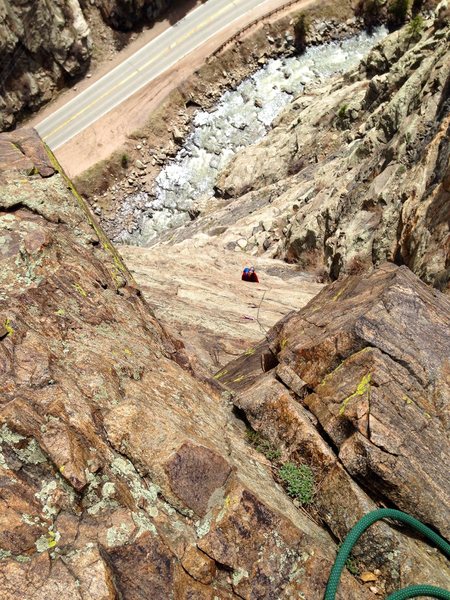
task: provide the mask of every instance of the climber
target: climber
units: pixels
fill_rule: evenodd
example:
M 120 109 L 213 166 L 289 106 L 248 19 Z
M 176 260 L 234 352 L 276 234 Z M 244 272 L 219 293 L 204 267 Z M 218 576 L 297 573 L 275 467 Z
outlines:
M 243 281 L 259 283 L 259 280 L 257 275 L 253 266 L 249 267 L 245 267 L 242 273 L 242 277 L 241 278 Z

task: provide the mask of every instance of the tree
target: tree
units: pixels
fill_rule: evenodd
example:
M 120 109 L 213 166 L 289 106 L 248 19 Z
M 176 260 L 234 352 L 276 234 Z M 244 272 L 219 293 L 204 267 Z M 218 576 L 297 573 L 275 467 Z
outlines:
M 356 15 L 362 17 L 365 27 L 370 31 L 375 27 L 381 24 L 383 20 L 383 4 L 381 0 L 360 0 L 357 6 L 355 11 Z

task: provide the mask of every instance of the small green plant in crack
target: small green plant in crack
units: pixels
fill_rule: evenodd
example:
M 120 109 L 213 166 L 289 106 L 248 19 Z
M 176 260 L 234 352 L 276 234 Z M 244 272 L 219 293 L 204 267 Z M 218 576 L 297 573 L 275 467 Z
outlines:
M 337 112 L 337 115 L 338 119 L 343 120 L 347 115 L 348 104 L 343 103 L 339 108 Z
M 345 564 L 346 568 L 351 574 L 355 576 L 359 576 L 360 574 L 360 570 L 356 563 L 354 559 L 350 558 L 348 558 Z
M 289 495 L 299 501 L 301 505 L 308 505 L 313 501 L 314 493 L 314 475 L 310 467 L 306 465 L 295 465 L 294 463 L 288 462 L 283 465 L 279 471 L 279 476 L 283 482 L 286 490 Z
M 121 157 L 121 165 L 123 169 L 125 169 L 129 166 L 130 160 L 128 154 L 124 153 Z
M 354 576 L 358 576 L 361 574 L 361 570 L 352 554 L 350 554 L 350 555 L 346 561 L 345 566 L 348 571 Z M 336 545 L 338 550 L 339 551 L 343 543 L 342 541 Z
M 424 21 L 421 15 L 416 15 L 411 19 L 409 23 L 408 28 L 410 34 L 413 38 L 417 38 L 421 36 L 420 35 L 424 27 Z
M 247 441 L 259 452 L 261 452 L 267 459 L 271 461 L 275 461 L 279 459 L 281 455 L 281 451 L 273 444 L 268 440 L 264 438 L 261 434 L 254 430 L 249 428 L 246 432 Z

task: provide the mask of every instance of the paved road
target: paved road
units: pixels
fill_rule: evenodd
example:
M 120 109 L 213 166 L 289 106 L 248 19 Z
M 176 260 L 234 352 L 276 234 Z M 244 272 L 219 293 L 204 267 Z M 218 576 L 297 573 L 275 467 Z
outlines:
M 267 0 L 208 0 L 144 47 L 36 126 L 37 130 L 52 150 L 56 149 L 129 97 L 139 89 L 160 75 L 187 54 L 202 44 L 232 22 Z

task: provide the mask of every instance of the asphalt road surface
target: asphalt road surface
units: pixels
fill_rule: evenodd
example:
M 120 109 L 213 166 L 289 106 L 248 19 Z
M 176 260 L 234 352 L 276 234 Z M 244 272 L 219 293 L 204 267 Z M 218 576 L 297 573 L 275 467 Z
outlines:
M 144 47 L 36 126 L 38 132 L 52 150 L 55 150 L 158 76 L 231 23 L 264 2 L 266 0 L 208 0 Z

